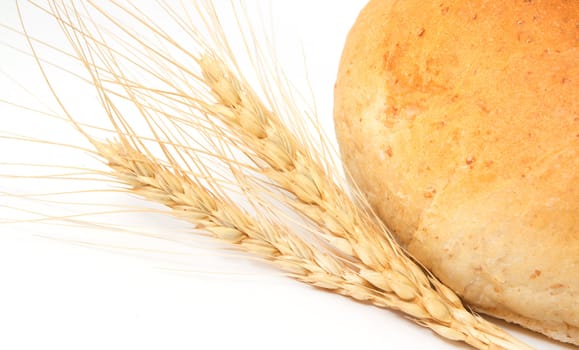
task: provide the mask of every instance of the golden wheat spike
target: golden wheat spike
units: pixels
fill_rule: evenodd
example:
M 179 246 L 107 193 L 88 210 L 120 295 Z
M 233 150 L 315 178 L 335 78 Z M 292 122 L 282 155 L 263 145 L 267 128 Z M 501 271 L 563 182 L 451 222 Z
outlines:
M 326 156 L 303 141 L 306 136 L 293 134 L 274 109 L 261 99 L 234 66 L 235 59 L 219 26 L 212 9 L 211 2 L 197 1 L 194 6 L 205 13 L 212 34 L 208 42 L 193 27 L 191 36 L 197 40 L 197 52 L 188 55 L 185 48 L 138 12 L 130 14 L 130 8 L 111 1 L 131 16 L 162 43 L 184 53 L 187 62 L 174 61 L 163 48 L 144 41 L 90 1 L 94 9 L 100 12 L 115 26 L 129 35 L 130 44 L 137 49 L 129 57 L 108 46 L 100 31 L 93 32 L 75 7 L 59 1 L 52 1 L 52 10 L 90 76 L 121 143 L 101 143 L 91 137 L 71 116 L 71 121 L 83 132 L 112 169 L 112 175 L 127 184 L 134 193 L 174 209 L 178 216 L 187 219 L 215 236 L 272 262 L 290 275 L 308 283 L 378 305 L 403 311 L 420 324 L 428 327 L 448 339 L 462 341 L 480 349 L 497 348 L 524 349 L 529 348 L 482 318 L 467 312 L 456 295 L 423 270 L 400 248 L 373 214 L 359 206 L 348 195 L 344 184 L 336 182 L 319 160 Z M 206 147 L 219 159 L 234 162 L 225 152 L 234 148 L 244 153 L 252 162 L 247 168 L 274 181 L 278 189 L 284 190 L 283 202 L 311 221 L 318 229 L 316 238 L 323 238 L 339 255 L 323 253 L 299 239 L 279 223 L 268 226 L 254 221 L 231 202 L 216 197 L 187 177 L 191 168 L 182 169 L 178 164 L 187 164 L 199 149 L 189 146 L 184 127 L 196 128 L 219 139 Z M 136 134 L 129 121 L 117 109 L 108 83 L 123 89 L 114 93 L 132 102 L 147 124 L 170 168 L 165 167 L 144 146 L 144 139 Z M 153 76 L 164 85 L 162 89 L 128 76 L 124 70 L 126 65 L 132 65 Z M 258 192 L 266 185 L 245 181 L 240 187 L 257 186 L 252 191 Z M 293 123 L 300 123 L 299 115 L 294 115 Z M 291 104 L 291 99 L 277 102 Z M 280 80 L 263 78 L 266 82 Z M 275 90 L 275 84 L 267 89 Z

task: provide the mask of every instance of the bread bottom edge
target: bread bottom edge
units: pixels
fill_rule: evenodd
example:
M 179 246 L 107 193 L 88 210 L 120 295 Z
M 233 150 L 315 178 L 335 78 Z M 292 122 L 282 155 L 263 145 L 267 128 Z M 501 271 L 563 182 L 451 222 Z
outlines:
M 528 318 L 518 314 L 505 310 L 476 307 L 477 306 L 471 306 L 474 310 L 483 314 L 498 318 L 510 323 L 516 324 L 541 334 L 558 341 L 579 346 L 579 328 L 562 322 L 546 322 Z

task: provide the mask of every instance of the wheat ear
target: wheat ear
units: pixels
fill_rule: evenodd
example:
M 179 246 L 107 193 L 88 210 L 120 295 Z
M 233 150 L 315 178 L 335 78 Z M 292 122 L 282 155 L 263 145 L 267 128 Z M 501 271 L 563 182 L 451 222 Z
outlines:
M 421 268 L 399 247 L 385 227 L 379 224 L 376 217 L 359 207 L 312 156 L 312 151 L 303 146 L 275 113 L 267 109 L 250 87 L 230 70 L 223 61 L 211 54 L 203 56 L 198 62 L 202 71 L 203 80 L 215 98 L 215 104 L 199 103 L 202 111 L 218 119 L 231 129 L 225 134 L 248 155 L 262 171 L 267 176 L 296 198 L 288 201 L 290 205 L 317 225 L 326 241 L 346 255 L 356 258 L 360 276 L 371 284 L 394 297 L 389 307 L 403 311 L 413 317 L 420 323 L 449 339 L 463 341 L 477 348 L 488 348 L 494 346 L 509 348 L 524 348 L 528 347 L 485 320 L 466 311 L 458 297 L 449 289 Z
M 434 321 L 414 302 L 399 300 L 393 293 L 388 293 L 373 285 L 360 275 L 358 265 L 347 262 L 323 252 L 294 234 L 284 226 L 264 220 L 258 221 L 221 195 L 213 193 L 180 170 L 177 164 L 172 164 L 171 168 L 162 165 L 156 160 L 145 155 L 126 143 L 103 143 L 93 142 L 99 155 L 103 157 L 113 171 L 111 175 L 130 187 L 130 191 L 146 199 L 160 203 L 172 209 L 172 215 L 188 221 L 216 238 L 232 244 L 242 250 L 260 257 L 272 263 L 290 276 L 303 282 L 381 307 L 395 307 L 421 320 L 423 324 L 449 339 L 465 341 L 473 346 L 484 349 L 495 347 L 502 348 L 524 348 L 524 346 L 506 337 L 501 330 L 493 326 L 482 329 L 466 329 L 455 323 L 447 326 Z M 474 319 L 479 320 L 464 310 L 456 313 L 466 320 Z

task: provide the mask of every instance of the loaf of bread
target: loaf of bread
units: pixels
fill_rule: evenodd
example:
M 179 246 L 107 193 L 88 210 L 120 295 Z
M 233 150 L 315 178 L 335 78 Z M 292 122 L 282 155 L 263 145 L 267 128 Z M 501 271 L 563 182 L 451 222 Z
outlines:
M 561 341 L 579 344 L 579 0 L 462 1 L 372 0 L 361 13 L 346 42 L 335 90 L 335 124 L 343 158 L 348 170 L 377 212 L 405 248 L 476 310 L 517 323 Z

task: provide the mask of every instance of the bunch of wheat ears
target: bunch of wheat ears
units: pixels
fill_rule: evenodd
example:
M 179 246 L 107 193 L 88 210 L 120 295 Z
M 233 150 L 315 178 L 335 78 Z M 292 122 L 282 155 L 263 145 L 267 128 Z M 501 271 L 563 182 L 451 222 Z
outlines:
M 403 312 L 418 324 L 429 328 L 444 338 L 466 343 L 478 349 L 525 349 L 529 347 L 465 308 L 459 298 L 401 249 L 386 228 L 373 213 L 355 187 L 335 174 L 331 148 L 321 135 L 308 135 L 305 124 L 316 124 L 310 116 L 300 110 L 281 71 L 265 58 L 263 51 L 253 49 L 255 33 L 245 30 L 243 37 L 258 78 L 253 85 L 240 70 L 236 55 L 230 48 L 211 1 L 192 1 L 190 6 L 201 20 L 198 27 L 164 3 L 160 4 L 187 36 L 187 45 L 173 38 L 135 7 L 114 1 L 110 3 L 149 36 L 137 35 L 127 26 L 90 0 L 79 4 L 53 1 L 44 10 L 58 23 L 68 39 L 75 56 L 83 65 L 92 85 L 96 88 L 113 135 L 103 139 L 93 135 L 93 128 L 81 123 L 61 105 L 67 119 L 91 143 L 91 152 L 108 164 L 107 176 L 133 194 L 168 207 L 172 215 L 190 223 L 202 232 L 272 264 L 291 277 L 308 284 L 378 306 Z M 136 132 L 119 105 L 130 103 L 148 130 L 146 135 Z M 100 14 L 115 31 L 113 35 L 90 17 L 91 12 Z M 303 229 L 298 231 L 284 212 L 289 211 L 301 218 Z M 35 41 L 24 31 L 41 70 L 45 65 L 35 52 Z M 241 9 L 238 21 L 243 22 L 244 17 Z

